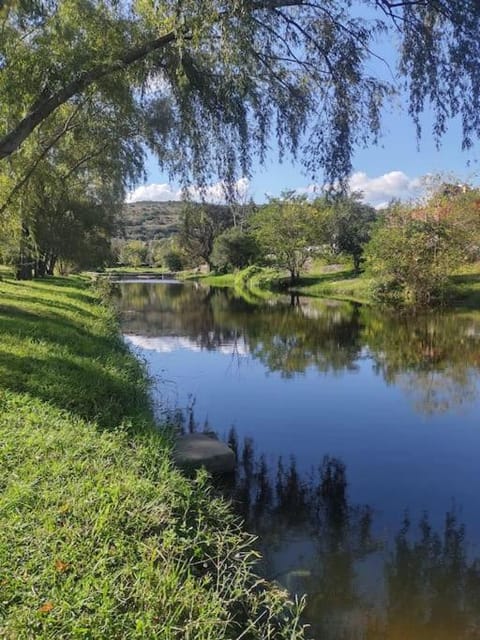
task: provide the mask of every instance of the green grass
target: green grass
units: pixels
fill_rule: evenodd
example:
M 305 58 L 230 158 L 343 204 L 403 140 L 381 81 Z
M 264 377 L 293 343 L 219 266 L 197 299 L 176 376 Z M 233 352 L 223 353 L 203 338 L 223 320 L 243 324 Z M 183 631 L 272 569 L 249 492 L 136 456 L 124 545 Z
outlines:
M 299 281 L 293 288 L 299 294 L 317 297 L 329 297 L 345 299 L 360 302 L 371 302 L 370 293 L 372 280 L 363 274 L 359 275 L 354 272 L 354 270 L 348 267 L 343 267 L 337 271 L 332 272 L 326 271 L 308 273 L 302 276 Z
M 0 278 L 9 278 L 13 277 L 14 273 L 13 272 L 13 267 L 4 265 L 0 265 Z
M 119 336 L 115 316 L 83 278 L 55 279 L 31 283 L 0 280 L 0 637 L 7 640 L 54 639 L 158 638 L 170 640 L 301 638 L 297 608 L 287 601 L 285 594 L 255 577 L 251 537 L 241 530 L 228 505 L 214 494 L 204 473 L 191 480 L 181 475 L 171 464 L 171 433 L 155 429 L 147 393 L 148 381 L 140 364 L 131 356 Z
M 282 272 L 276 269 L 264 268 L 255 266 L 251 266 L 233 273 L 221 274 L 208 274 L 202 275 L 194 274 L 190 274 L 184 279 L 191 279 L 196 280 L 206 285 L 214 287 L 229 287 L 233 288 L 236 294 L 253 303 L 266 299 L 272 298 L 275 292 L 273 290 L 276 284 L 283 276 Z
M 208 274 L 200 275 L 192 273 L 184 278 L 188 280 L 192 279 L 197 280 L 203 283 L 203 284 L 218 287 L 233 287 L 235 283 L 235 273 L 221 274 Z
M 200 281 L 211 286 L 233 287 L 238 294 L 257 299 L 270 296 L 281 291 L 297 293 L 304 296 L 333 298 L 371 304 L 375 302 L 372 296 L 374 280 L 366 273 L 356 274 L 349 264 L 341 264 L 333 266 L 317 261 L 310 270 L 303 273 L 294 287 L 290 285 L 288 274 L 279 270 L 256 267 L 251 267 L 233 274 L 196 276 Z M 460 309 L 480 309 L 480 262 L 463 267 L 450 277 L 447 300 L 449 307 Z
M 352 268 L 347 265 L 340 265 L 337 271 L 331 271 L 328 265 L 320 264 L 315 264 L 311 270 L 303 274 L 294 286 L 291 286 L 287 272 L 271 268 L 252 267 L 233 273 L 218 275 L 192 276 L 196 279 L 207 285 L 218 287 L 233 287 L 238 294 L 257 299 L 270 297 L 277 292 L 291 292 L 313 297 L 327 297 L 364 302 L 370 302 L 370 288 L 372 283 L 371 279 L 363 275 L 359 276 L 355 274 Z
M 451 277 L 451 289 L 450 291 L 451 305 L 456 308 L 465 309 L 480 309 L 480 262 L 478 262 L 464 267 L 457 273 Z
M 163 267 L 149 267 L 151 266 L 131 267 L 126 266 L 124 267 L 110 267 L 105 269 L 105 273 L 113 275 L 124 275 L 145 273 L 152 274 L 157 274 L 170 273 L 170 271 Z

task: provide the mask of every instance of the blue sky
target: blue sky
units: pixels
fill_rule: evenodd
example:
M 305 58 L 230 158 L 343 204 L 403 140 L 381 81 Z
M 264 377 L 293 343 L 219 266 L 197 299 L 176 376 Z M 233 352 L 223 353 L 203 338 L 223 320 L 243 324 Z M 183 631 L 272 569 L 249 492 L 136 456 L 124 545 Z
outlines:
M 478 145 L 468 152 L 461 151 L 461 129 L 458 122 L 452 122 L 449 130 L 443 140 L 441 148 L 437 150 L 430 134 L 431 119 L 427 113 L 424 119 L 424 133 L 418 149 L 414 125 L 407 115 L 398 112 L 384 114 L 384 134 L 378 146 L 358 150 L 354 157 L 354 173 L 351 179 L 351 188 L 365 192 L 365 200 L 376 206 L 382 206 L 393 197 L 408 199 L 420 195 L 419 179 L 428 174 L 452 174 L 462 180 L 476 183 L 479 166 Z M 272 150 L 264 167 L 256 166 L 250 181 L 243 181 L 239 187 L 257 202 L 265 201 L 266 195 L 278 195 L 285 189 L 311 190 L 311 181 L 303 174 L 300 164 L 293 164 L 287 160 L 280 164 Z M 147 181 L 129 194 L 128 200 L 173 200 L 181 198 L 178 185 L 168 183 L 168 177 L 160 171 L 154 157 L 149 157 L 147 167 Z M 219 184 L 214 184 L 206 198 L 216 201 L 221 200 L 221 189 Z
M 480 158 L 478 144 L 466 153 L 461 150 L 462 131 L 459 121 L 452 121 L 440 149 L 436 149 L 431 133 L 432 127 L 432 115 L 427 111 L 422 120 L 423 136 L 418 146 L 414 126 L 406 111 L 406 99 L 403 105 L 399 104 L 384 113 L 383 126 L 383 135 L 378 145 L 356 151 L 353 160 L 352 190 L 362 190 L 366 201 L 375 206 L 386 205 L 391 198 L 409 199 L 421 195 L 420 180 L 425 175 L 443 174 L 456 176 L 459 180 L 477 183 L 476 173 L 480 168 L 478 162 Z M 285 189 L 312 190 L 311 182 L 303 173 L 299 163 L 293 164 L 287 160 L 281 165 L 272 149 L 263 168 L 255 165 L 251 179 L 240 184 L 240 189 L 257 202 L 264 202 L 267 195 L 278 195 Z M 179 199 L 181 195 L 177 184 L 168 184 L 167 176 L 161 173 L 153 157 L 149 157 L 147 169 L 148 177 L 146 183 L 129 194 L 128 200 L 160 200 Z M 376 49 L 391 67 L 374 60 L 370 62 L 370 73 L 392 80 L 390 68 L 395 66 L 395 48 L 390 40 L 377 42 Z M 207 199 L 218 201 L 222 198 L 221 184 L 214 184 L 207 195 Z M 374 14 L 368 15 L 363 8 L 362 13 L 364 18 L 371 18 Z

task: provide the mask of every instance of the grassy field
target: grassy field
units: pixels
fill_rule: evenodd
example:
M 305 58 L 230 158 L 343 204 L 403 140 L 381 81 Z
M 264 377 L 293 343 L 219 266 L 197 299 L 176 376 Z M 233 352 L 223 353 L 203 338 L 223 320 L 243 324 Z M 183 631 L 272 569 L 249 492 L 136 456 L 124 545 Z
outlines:
M 232 287 L 239 293 L 243 295 L 250 294 L 258 298 L 265 297 L 280 292 L 289 292 L 312 297 L 329 297 L 354 300 L 361 302 L 368 302 L 371 280 L 364 276 L 357 276 L 349 265 L 338 265 L 333 272 L 328 265 L 319 264 L 303 274 L 292 288 L 287 272 L 276 269 L 268 268 L 252 267 L 233 273 L 217 275 L 213 274 L 204 276 L 193 275 L 191 277 L 207 285 L 218 287 Z
M 0 283 L 0 637 L 7 640 L 108 639 L 159 638 L 166 640 L 302 639 L 297 608 L 287 601 L 285 594 L 255 577 L 252 539 L 241 530 L 228 505 L 214 495 L 204 473 L 193 479 L 184 478 L 171 464 L 171 433 L 155 429 L 147 393 L 148 381 L 141 366 L 128 351 L 119 336 L 115 316 L 83 277 L 24 283 L 1 279 Z
M 257 298 L 267 296 L 282 291 L 313 297 L 327 297 L 371 304 L 376 303 L 372 296 L 373 280 L 367 273 L 356 274 L 349 264 L 328 265 L 318 262 L 302 274 L 294 286 L 290 285 L 287 273 L 278 270 L 252 267 L 233 274 L 211 275 L 199 277 L 193 276 L 203 283 L 211 286 L 232 287 L 243 295 L 249 293 Z M 450 307 L 461 309 L 480 309 L 480 262 L 465 266 L 450 278 L 447 302 Z
M 123 267 L 110 267 L 105 269 L 105 273 L 113 275 L 121 275 L 125 274 L 127 275 L 132 274 L 132 275 L 148 273 L 153 275 L 158 274 L 168 273 L 168 270 L 162 267 L 151 267 L 147 266 L 135 267 L 130 267 L 127 266 Z

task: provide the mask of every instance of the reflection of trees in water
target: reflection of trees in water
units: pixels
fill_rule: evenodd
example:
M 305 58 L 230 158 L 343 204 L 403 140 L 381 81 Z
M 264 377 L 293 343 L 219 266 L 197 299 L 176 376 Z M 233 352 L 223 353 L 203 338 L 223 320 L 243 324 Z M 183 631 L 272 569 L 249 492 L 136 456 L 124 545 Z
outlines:
M 418 412 L 430 415 L 445 413 L 452 409 L 472 404 L 478 396 L 478 372 L 471 369 L 462 370 L 457 366 L 447 366 L 440 372 L 436 371 L 424 372 L 410 372 L 399 374 L 394 381 L 412 400 L 412 404 Z
M 322 372 L 349 369 L 356 369 L 356 361 L 360 354 L 361 348 L 360 334 L 361 328 L 359 309 L 358 305 L 347 305 L 340 312 L 337 306 L 325 305 L 322 313 L 312 317 L 305 314 L 305 309 L 300 306 L 286 307 L 280 312 L 274 310 L 255 325 L 248 334 L 248 340 L 252 354 L 266 365 L 270 371 L 277 371 L 286 377 L 305 372 L 306 368 L 313 367 Z
M 480 323 L 477 316 L 438 312 L 420 315 L 404 315 L 396 316 L 383 312 L 364 310 L 365 326 L 364 337 L 375 363 L 376 371 L 382 374 L 387 383 L 399 385 L 413 397 L 415 406 L 420 411 L 427 413 L 437 413 L 447 411 L 453 407 L 473 402 L 477 394 L 477 382 L 480 363 Z
M 259 570 L 271 579 L 277 580 L 293 592 L 308 595 L 304 620 L 311 625 L 313 637 L 325 640 L 480 640 L 480 559 L 469 558 L 465 527 L 459 523 L 454 513 L 447 513 L 442 534 L 434 530 L 426 513 L 416 528 L 406 516 L 388 555 L 372 534 L 374 513 L 371 507 L 352 504 L 349 498 L 346 466 L 340 459 L 325 456 L 317 469 L 307 474 L 299 472 L 294 457 L 287 462 L 281 459 L 269 464 L 265 455 L 256 455 L 253 441 L 247 438 L 241 444 L 233 428 L 227 438 L 238 459 L 236 477 L 220 483 L 222 492 L 232 499 L 236 510 L 245 521 L 247 530 L 257 535 L 263 558 Z M 209 424 L 199 425 L 194 421 L 193 404 L 187 413 L 173 412 L 171 418 L 182 431 L 209 430 Z M 372 577 L 375 583 L 383 581 L 383 593 L 371 593 Z M 360 575 L 368 574 L 367 585 L 363 589 Z M 294 554 L 297 542 L 304 554 Z
M 330 301 L 282 298 L 271 302 L 253 303 L 237 296 L 230 290 L 211 289 L 197 285 L 156 285 L 139 283 L 121 286 L 119 305 L 123 312 L 123 325 L 126 332 L 152 336 L 180 336 L 188 338 L 197 348 L 230 350 L 237 364 L 245 351 L 262 362 L 269 370 L 278 372 L 286 378 L 301 374 L 311 366 L 322 372 L 356 369 L 365 347 L 373 360 L 375 370 L 389 384 L 400 385 L 412 398 L 417 411 L 436 414 L 472 402 L 477 394 L 477 381 L 480 364 L 480 319 L 473 314 L 463 315 L 438 311 L 421 315 L 401 315 L 348 303 Z
M 136 283 L 121 286 L 117 301 L 122 317 L 122 328 L 125 333 L 147 336 L 186 336 L 202 349 L 214 350 L 226 343 L 231 343 L 238 337 L 236 329 L 218 325 L 215 315 L 215 299 L 224 297 L 221 291 L 200 286 L 177 284 L 158 284 Z
M 236 296 L 230 291 L 191 285 L 138 284 L 120 286 L 119 306 L 122 316 L 122 323 L 124 332 L 149 336 L 180 336 L 189 338 L 198 348 L 216 349 L 226 345 L 234 356 L 239 344 L 246 345 L 252 357 L 260 359 L 271 371 L 277 371 L 287 377 L 303 372 L 312 365 L 323 371 L 355 368 L 355 361 L 360 351 L 360 336 L 359 310 L 356 305 L 333 303 L 324 303 L 320 311 L 301 305 L 299 300 L 281 299 L 274 304 L 254 304 Z
M 419 535 L 414 537 L 410 520 L 406 517 L 402 527 L 395 539 L 394 550 L 386 567 L 386 584 L 388 596 L 388 603 L 384 620 L 370 620 L 365 633 L 365 640 L 478 640 L 480 636 L 480 559 L 468 560 L 464 526 L 458 523 L 455 513 L 446 514 L 444 530 L 442 535 L 433 531 L 426 513 L 419 524 Z
M 341 460 L 326 456 L 316 471 L 306 475 L 300 474 L 293 458 L 286 464 L 281 458 L 274 469 L 269 468 L 265 456 L 256 457 L 252 441 L 247 438 L 241 447 L 233 429 L 228 438 L 240 461 L 235 485 L 230 494 L 248 529 L 260 537 L 260 550 L 264 556 L 263 569 L 269 577 L 277 579 L 294 592 L 308 594 L 305 616 L 317 638 L 332 640 L 480 640 L 480 560 L 468 559 L 465 529 L 453 513 L 447 513 L 442 535 L 434 531 L 426 513 L 418 525 L 419 536 L 406 516 L 393 544 L 393 549 L 384 566 L 384 600 L 380 602 L 369 601 L 368 593 L 361 593 L 357 579 L 359 564 L 371 558 L 385 558 L 372 534 L 373 511 L 370 507 L 353 505 L 348 500 L 346 467 Z M 279 573 L 282 552 L 289 554 L 289 542 L 296 537 L 309 542 L 302 564 Z
M 231 430 L 228 441 L 236 452 L 239 463 L 235 483 L 229 494 L 246 524 L 247 529 L 258 535 L 263 559 L 261 567 L 264 573 L 298 594 L 308 593 L 306 619 L 323 638 L 334 629 L 336 634 L 344 624 L 345 614 L 362 604 L 355 585 L 356 573 L 355 564 L 380 548 L 371 535 L 372 511 L 369 507 L 354 506 L 348 502 L 345 465 L 338 459 L 326 456 L 317 469 L 306 475 L 299 473 L 294 457 L 286 464 L 280 457 L 275 469 L 269 468 L 265 456 L 255 457 L 252 441 L 248 439 L 239 447 L 236 432 Z M 297 544 L 304 548 L 304 556 L 285 563 L 285 557 L 291 557 L 292 542 L 294 549 Z

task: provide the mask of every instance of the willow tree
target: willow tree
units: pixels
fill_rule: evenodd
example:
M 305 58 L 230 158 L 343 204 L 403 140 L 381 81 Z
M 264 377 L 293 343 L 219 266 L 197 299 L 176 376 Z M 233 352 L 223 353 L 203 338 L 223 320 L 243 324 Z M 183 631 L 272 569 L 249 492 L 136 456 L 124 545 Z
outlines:
M 86 97 L 101 108 L 122 103 L 140 106 L 139 133 L 157 153 L 161 164 L 185 183 L 194 179 L 201 186 L 219 174 L 230 184 L 236 175 L 249 173 L 254 155 L 264 161 L 272 135 L 276 138 L 281 157 L 288 152 L 301 158 L 308 173 L 314 175 L 321 169 L 327 181 L 344 178 L 350 171 L 353 148 L 377 140 L 383 103 L 393 92 L 407 89 L 409 111 L 420 131 L 420 116 L 429 102 L 435 115 L 434 134 L 439 141 L 451 117 L 460 116 L 463 127 L 463 147 L 471 146 L 480 129 L 478 60 L 480 56 L 480 5 L 477 0 L 313 0 L 165 0 L 122 2 L 115 0 L 11 0 L 2 5 L 0 39 L 0 159 L 22 151 L 27 140 L 65 104 L 81 105 Z M 397 42 L 397 69 L 387 74 L 377 58 L 381 39 Z
M 0 174 L 0 239 L 9 231 L 9 260 L 15 262 L 17 277 L 24 278 L 51 273 L 58 259 L 66 260 L 82 265 L 95 264 L 101 253 L 105 254 L 116 216 L 122 206 L 126 186 L 139 178 L 142 165 L 142 148 L 131 134 L 134 122 L 124 117 L 119 109 L 99 110 L 95 104 L 85 100 L 81 107 L 65 104 L 28 138 L 20 154 L 13 155 Z

